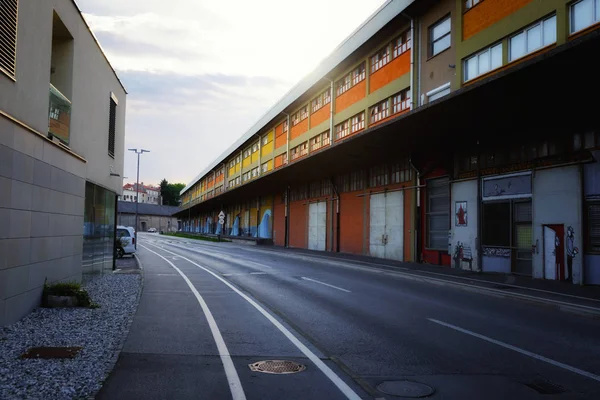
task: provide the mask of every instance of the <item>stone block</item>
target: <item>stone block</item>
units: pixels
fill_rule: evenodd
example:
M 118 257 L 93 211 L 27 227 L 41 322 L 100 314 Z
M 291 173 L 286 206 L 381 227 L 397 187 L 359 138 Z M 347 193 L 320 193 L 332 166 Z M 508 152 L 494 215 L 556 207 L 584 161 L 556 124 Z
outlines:
M 62 236 L 57 236 L 53 237 L 31 238 L 31 250 L 30 263 L 36 263 L 56 259 L 61 257 L 62 247 Z
M 1 116 L 0 117 L 0 144 L 12 148 L 14 141 L 14 136 L 15 124 L 11 121 Z
M 31 212 L 31 228 L 30 237 L 43 237 L 50 236 L 50 216 L 48 213 L 40 212 Z
M 40 287 L 13 297 L 6 299 L 6 304 L 5 306 L 6 310 L 5 314 L 6 318 L 5 323 L 10 324 L 18 321 L 28 314 L 35 308 L 40 305 L 42 292 L 42 288 Z
M 31 238 L 20 238 L 18 239 L 4 239 L 5 243 L 6 268 L 10 268 L 29 264 L 30 260 L 30 254 Z
M 13 145 L 14 150 L 18 151 L 25 154 L 37 159 L 41 159 L 43 154 L 43 147 L 46 142 L 46 140 L 17 125 L 15 127 L 15 131 Z
M 0 298 L 8 298 L 13 297 L 28 291 L 29 277 L 29 266 L 25 265 L 0 271 L 0 281 L 4 287 L 0 286 Z
M 19 210 L 14 209 L 10 211 L 9 236 L 11 238 L 26 238 L 31 236 L 31 211 Z
M 32 211 L 45 212 L 50 212 L 50 196 L 51 190 L 46 188 L 34 185 L 32 188 Z
M 12 180 L 4 177 L 0 176 L 0 208 L 11 208 L 12 194 Z
M 20 152 L 14 151 L 12 159 L 13 179 L 15 179 L 27 183 L 33 183 L 34 171 L 34 158 Z
M 9 225 L 10 221 L 10 212 L 11 210 L 7 208 L 0 208 L 0 240 L 5 239 L 9 237 L 10 229 Z M 4 254 L 1 250 L 0 255 Z M 0 256 L 0 258 L 5 258 L 1 256 Z
M 13 155 L 14 151 L 10 148 L 6 146 L 0 144 L 0 176 L 8 178 L 12 178 L 13 172 Z
M 52 167 L 48 164 L 42 161 L 38 160 L 34 160 L 34 176 L 33 183 L 38 186 L 46 188 L 51 188 L 51 173 Z
M 11 208 L 23 210 L 31 210 L 33 203 L 33 185 L 19 181 L 13 179 L 12 183 L 11 196 Z

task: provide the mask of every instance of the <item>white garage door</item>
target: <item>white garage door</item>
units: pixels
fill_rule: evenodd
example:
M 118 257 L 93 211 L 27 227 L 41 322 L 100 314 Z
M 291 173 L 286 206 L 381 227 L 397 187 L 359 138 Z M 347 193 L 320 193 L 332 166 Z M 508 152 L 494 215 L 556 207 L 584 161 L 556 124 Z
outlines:
M 319 250 L 324 251 L 326 248 L 326 217 L 327 213 L 326 206 L 327 202 L 309 203 L 308 240 L 308 248 L 312 250 Z
M 397 190 L 396 192 L 384 193 L 372 195 L 370 201 L 370 255 L 374 257 L 398 260 L 403 260 L 403 249 L 404 245 L 403 238 L 403 192 Z

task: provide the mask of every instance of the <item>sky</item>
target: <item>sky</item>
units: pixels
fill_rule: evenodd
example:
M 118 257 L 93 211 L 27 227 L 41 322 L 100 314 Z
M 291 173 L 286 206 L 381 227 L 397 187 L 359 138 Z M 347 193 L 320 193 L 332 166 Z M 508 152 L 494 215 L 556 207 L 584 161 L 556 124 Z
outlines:
M 340 43 L 386 1 L 384 0 L 230 0 L 226 1 L 190 0 L 76 0 L 87 21 L 128 92 L 127 105 L 125 148 L 143 148 L 151 151 L 140 156 L 140 182 L 157 185 L 164 177 L 170 182 L 188 183 L 240 137 L 290 89 L 317 66 Z M 124 183 L 135 182 L 137 158 L 134 153 L 125 151 Z

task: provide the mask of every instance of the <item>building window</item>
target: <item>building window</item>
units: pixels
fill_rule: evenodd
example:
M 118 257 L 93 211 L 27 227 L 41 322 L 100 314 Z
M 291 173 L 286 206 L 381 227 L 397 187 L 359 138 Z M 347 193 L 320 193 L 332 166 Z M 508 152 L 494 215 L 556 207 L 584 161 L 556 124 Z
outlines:
M 450 203 L 449 182 L 448 178 L 439 178 L 427 181 L 426 233 L 427 241 L 427 248 L 435 250 L 447 251 L 448 247 L 449 215 Z
M 411 34 L 410 30 L 408 30 L 402 34 L 402 35 L 392 42 L 393 50 L 393 57 L 394 59 L 405 52 L 411 48 Z
M 409 88 L 402 91 L 396 95 L 392 99 L 392 110 L 394 114 L 410 109 L 411 92 Z
M 243 157 L 244 159 L 250 157 L 251 155 L 251 148 L 244 150 L 243 155 Z
M 371 73 L 375 72 L 381 68 L 389 62 L 389 54 L 390 56 L 389 46 L 386 45 L 386 47 L 382 49 L 377 53 L 371 57 Z
M 338 140 L 348 135 L 349 133 L 349 121 L 345 121 L 336 126 L 335 129 L 336 140 Z
M 482 1 L 484 0 L 466 0 L 465 3 L 465 10 L 468 10 Z
M 251 177 L 254 178 L 258 176 L 259 172 L 259 168 L 257 167 L 256 167 L 251 170 Z
M 556 42 L 556 16 L 553 16 L 528 27 L 509 39 L 509 61 L 512 61 L 535 51 L 545 46 L 552 44 Z
M 387 99 L 371 107 L 370 112 L 371 123 L 374 123 L 382 120 L 388 117 L 389 115 L 389 100 Z
M 580 0 L 570 6 L 570 32 L 574 33 L 584 29 L 596 23 L 600 22 L 600 0 Z
M 317 98 L 313 100 L 311 104 L 311 108 L 313 113 L 315 112 L 324 106 L 330 103 L 331 99 L 331 91 L 332 90 L 328 89 L 326 91 L 320 94 Z
M 464 82 L 468 81 L 495 69 L 502 66 L 502 43 L 499 43 L 482 51 L 469 58 L 464 61 Z
M 2 71 L 14 79 L 16 75 L 16 54 L 17 30 L 18 0 L 3 0 L 0 9 L 0 71 Z
M 451 47 L 451 21 L 450 14 L 443 19 L 430 27 L 429 30 L 430 45 L 429 46 L 429 56 L 432 57 L 447 49 Z
M 586 222 L 586 230 L 587 236 L 585 244 L 586 244 L 586 253 L 600 254 L 600 202 L 596 201 L 587 201 L 586 204 L 587 217 Z
M 352 72 L 352 82 L 353 86 L 364 80 L 366 76 L 366 67 L 364 62 Z
M 370 168 L 369 175 L 370 173 L 369 187 L 385 186 L 389 184 L 389 176 L 388 172 L 387 165 L 381 165 Z
M 261 164 L 261 172 L 264 173 L 268 172 L 268 162 Z
M 338 81 L 336 85 L 337 88 L 336 91 L 337 96 L 339 96 L 348 90 L 351 86 L 351 75 L 349 74 L 343 78 Z
M 364 129 L 365 123 L 365 116 L 364 112 L 362 113 L 357 115 L 351 118 L 351 133 L 354 133 L 362 129 Z
M 269 135 L 264 135 L 266 136 L 262 137 L 262 144 L 263 146 L 268 144 L 269 142 Z
M 288 130 L 288 122 L 286 119 L 283 123 L 283 132 L 287 132 Z
M 259 143 L 258 142 L 252 145 L 252 153 L 258 152 L 259 147 Z
M 114 99 L 110 98 L 109 119 L 109 124 L 108 147 L 108 155 L 114 159 L 115 154 L 115 150 L 116 118 L 116 110 L 117 104 Z
M 405 161 L 393 164 L 392 163 L 391 170 L 391 183 L 394 184 L 410 181 L 412 178 L 412 171 L 410 167 L 409 163 L 406 159 Z

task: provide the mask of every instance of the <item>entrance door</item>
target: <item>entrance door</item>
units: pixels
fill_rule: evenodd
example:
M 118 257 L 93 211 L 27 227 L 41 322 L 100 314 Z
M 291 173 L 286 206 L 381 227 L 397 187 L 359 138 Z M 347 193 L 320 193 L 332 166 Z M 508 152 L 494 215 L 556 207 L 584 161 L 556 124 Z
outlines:
M 370 218 L 370 244 L 369 248 L 371 256 L 376 257 L 397 260 L 403 260 L 403 249 L 404 245 L 403 238 L 403 193 L 399 191 L 394 192 L 371 195 Z
M 546 279 L 555 280 L 557 279 L 557 271 L 556 242 L 557 236 L 555 231 L 548 226 L 544 226 L 543 234 L 544 236 L 544 269 Z
M 308 248 L 312 250 L 317 250 L 324 251 L 326 247 L 326 214 L 327 216 L 326 202 L 310 203 L 309 206 L 309 215 L 308 238 Z

